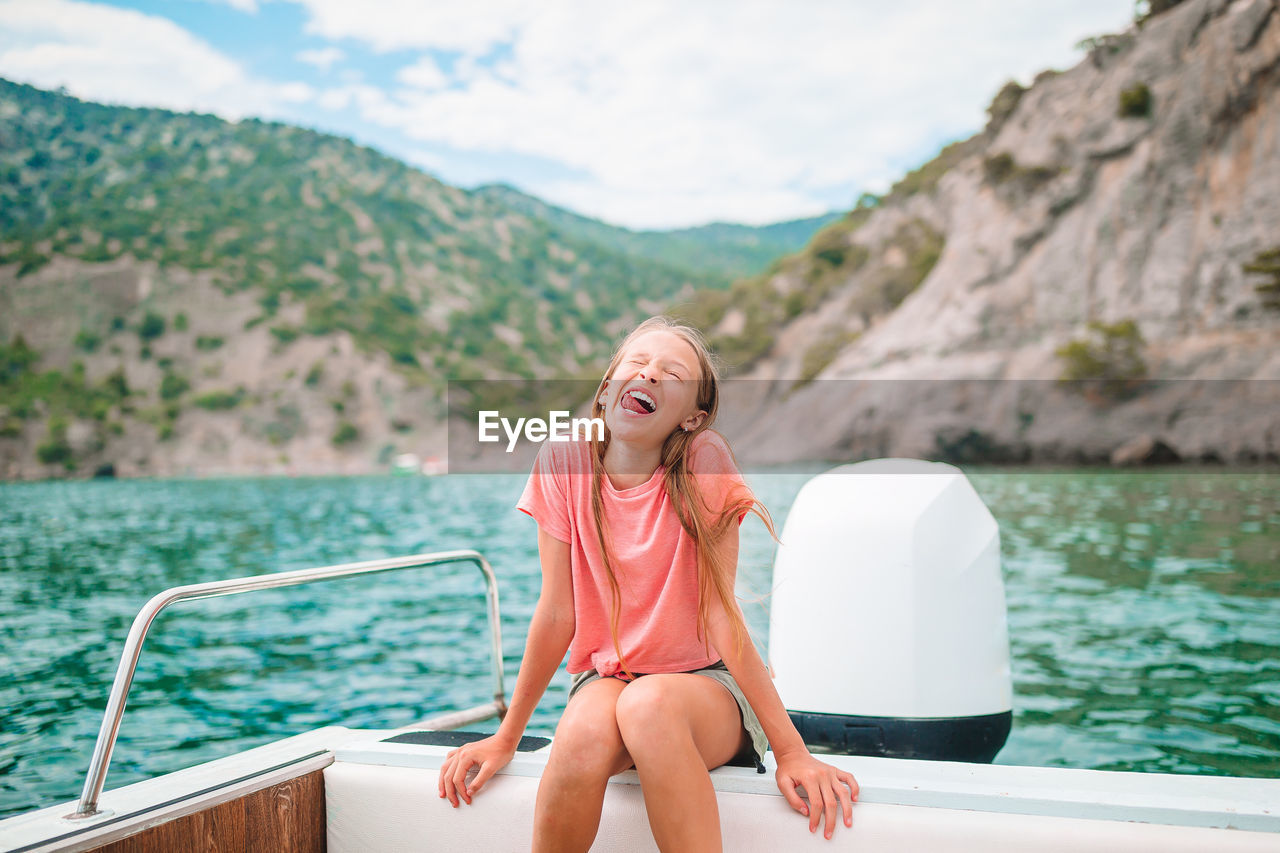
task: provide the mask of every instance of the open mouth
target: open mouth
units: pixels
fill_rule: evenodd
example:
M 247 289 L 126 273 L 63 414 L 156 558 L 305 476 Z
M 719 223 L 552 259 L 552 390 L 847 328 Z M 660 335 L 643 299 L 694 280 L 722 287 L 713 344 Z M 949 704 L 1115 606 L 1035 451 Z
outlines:
M 657 407 L 656 401 L 648 394 L 637 389 L 633 389 L 624 393 L 621 399 L 620 404 L 623 409 L 634 414 L 645 415 L 653 413 Z

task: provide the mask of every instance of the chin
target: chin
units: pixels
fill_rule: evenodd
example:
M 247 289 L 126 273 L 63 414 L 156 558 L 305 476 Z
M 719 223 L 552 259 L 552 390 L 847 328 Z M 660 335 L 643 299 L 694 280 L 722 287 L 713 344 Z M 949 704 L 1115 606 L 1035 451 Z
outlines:
M 605 420 L 612 439 L 645 444 L 661 444 L 675 427 L 664 424 L 652 416 L 634 419 L 628 415 L 606 413 Z

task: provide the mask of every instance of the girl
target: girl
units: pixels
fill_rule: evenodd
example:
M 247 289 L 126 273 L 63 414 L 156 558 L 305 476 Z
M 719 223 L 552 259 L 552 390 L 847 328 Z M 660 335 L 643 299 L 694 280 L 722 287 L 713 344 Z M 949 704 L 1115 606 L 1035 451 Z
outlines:
M 720 850 L 718 803 L 708 770 L 753 753 L 759 770 L 767 745 L 774 747 L 777 784 L 791 806 L 832 837 L 838 809 L 849 827 L 859 787 L 851 774 L 814 759 L 797 733 L 748 634 L 734 594 L 739 525 L 749 510 L 757 514 L 776 538 L 770 516 L 745 485 L 724 439 L 710 427 L 717 413 L 719 378 L 700 332 L 657 316 L 636 327 L 615 350 L 591 411 L 606 423 L 604 441 L 544 442 L 517 507 L 537 520 L 542 586 L 509 709 L 494 735 L 449 752 L 439 775 L 439 797 L 469 803 L 493 774 L 509 762 L 533 710 L 568 649 L 573 685 L 540 783 L 535 806 L 534 851 L 588 850 L 596 836 L 609 777 L 632 767 L 637 770 L 652 832 L 660 850 Z M 470 768 L 479 765 L 472 783 L 465 781 Z

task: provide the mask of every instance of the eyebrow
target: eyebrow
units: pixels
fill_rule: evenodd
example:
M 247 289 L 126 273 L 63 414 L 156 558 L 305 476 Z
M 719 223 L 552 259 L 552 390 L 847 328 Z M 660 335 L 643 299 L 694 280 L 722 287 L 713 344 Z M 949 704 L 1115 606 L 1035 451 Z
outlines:
M 680 368 L 684 372 L 691 375 L 694 370 L 681 360 L 676 360 L 667 366 L 674 366 Z
M 693 368 L 689 366 L 683 361 L 678 358 L 674 359 L 664 359 L 664 366 L 669 367 L 677 367 L 683 370 L 687 374 L 691 376 L 694 372 Z M 647 358 L 649 354 L 644 351 L 634 351 L 627 354 L 624 360 L 634 358 Z

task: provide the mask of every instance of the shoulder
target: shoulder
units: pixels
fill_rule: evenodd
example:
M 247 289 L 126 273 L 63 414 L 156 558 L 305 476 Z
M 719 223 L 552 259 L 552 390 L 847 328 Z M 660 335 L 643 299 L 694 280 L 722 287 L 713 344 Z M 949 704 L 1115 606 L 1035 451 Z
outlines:
M 696 434 L 690 445 L 690 452 L 704 452 L 708 451 L 728 453 L 729 449 L 727 441 L 718 431 L 709 428 Z
M 719 433 L 711 428 L 697 434 L 689 445 L 689 469 L 696 473 L 736 473 L 738 469 L 731 450 L 726 439 Z

